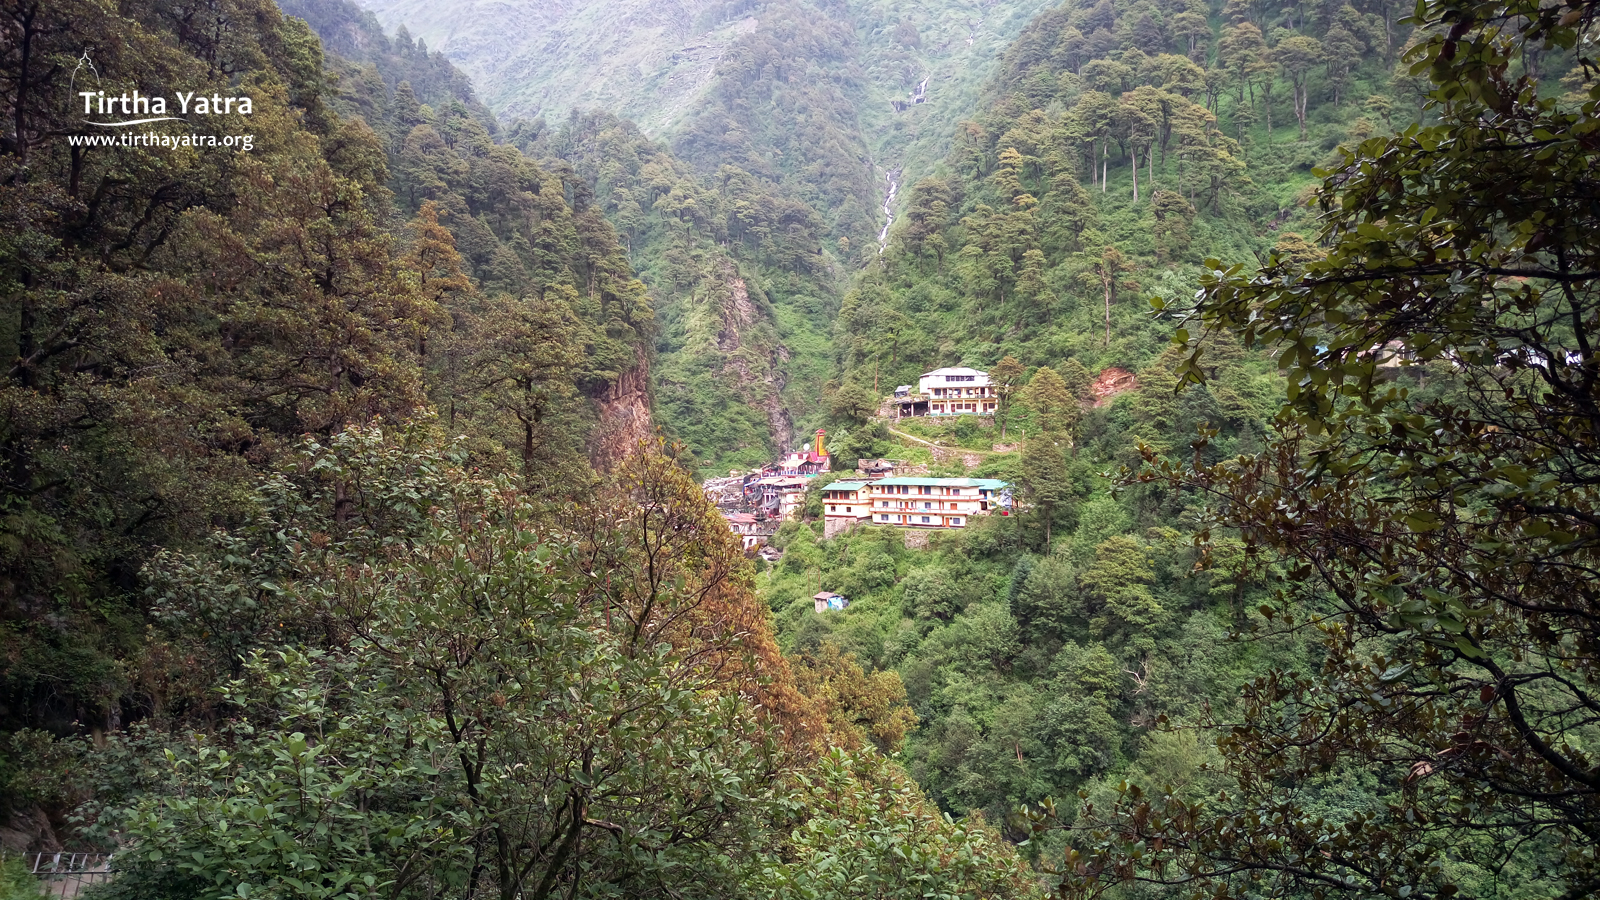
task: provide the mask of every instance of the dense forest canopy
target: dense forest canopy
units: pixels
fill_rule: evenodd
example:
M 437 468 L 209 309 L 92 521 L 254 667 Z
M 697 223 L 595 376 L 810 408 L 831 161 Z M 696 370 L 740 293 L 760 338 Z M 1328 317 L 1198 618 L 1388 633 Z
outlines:
M 1069 896 L 1585 896 L 1591 894 L 1595 741 L 1584 462 L 1591 388 L 1587 265 L 1595 104 L 1584 54 L 1594 10 L 1579 4 L 1552 12 L 1439 4 L 1415 22 L 1401 9 L 1344 5 L 1282 9 L 1070 3 L 1037 19 L 1006 55 L 984 110 L 961 130 L 946 171 L 917 185 L 887 254 L 845 296 L 835 334 L 842 381 L 829 410 L 862 456 L 915 456 L 918 445 L 872 420 L 878 395 L 938 365 L 976 365 L 1006 390 L 994 424 L 894 421 L 894 430 L 967 451 L 983 474 L 1015 479 L 1030 507 L 1022 515 L 907 551 L 894 533 L 820 540 L 806 528 L 784 527 L 785 555 L 765 587 L 787 645 L 802 653 L 844 651 L 901 675 L 920 725 L 907 740 L 908 767 L 947 810 L 1026 811 L 1008 824 Z M 815 584 L 849 594 L 851 608 L 823 619 L 807 613 Z
M 474 456 L 497 467 L 513 459 L 553 483 L 586 466 L 598 397 L 646 359 L 654 320 L 608 223 L 569 204 L 567 184 L 510 148 L 497 147 L 449 80 L 428 75 L 443 61 L 412 60 L 411 68 L 444 105 L 437 114 L 400 80 L 391 98 L 380 76 L 366 82 L 369 115 L 344 117 L 315 35 L 267 4 L 211 10 L 203 28 L 187 10 L 133 6 L 109 16 L 82 5 L 18 4 L 4 60 L 8 74 L 3 283 L 9 310 L 5 332 L 15 360 L 6 384 L 7 602 L 20 614 L 4 691 L 10 713 L 28 724 L 106 723 L 135 714 L 117 707 L 139 672 L 113 663 L 141 640 L 139 570 L 154 547 L 182 545 L 234 517 L 251 479 L 307 434 L 329 436 L 356 422 L 414 417 L 430 406 L 474 436 Z M 249 153 L 158 147 L 70 147 L 66 137 L 81 130 L 63 103 L 87 46 L 100 85 L 154 94 L 249 91 L 256 101 L 252 115 L 212 116 L 186 127 L 255 136 Z M 362 91 L 356 71 L 344 90 Z
M 342 0 L 167 3 L 6 0 L 0 10 L 0 336 L 12 361 L 0 389 L 0 839 L 8 849 L 116 851 L 102 897 L 1387 897 L 1580 898 L 1600 890 L 1593 485 L 1600 73 L 1595 2 L 1264 3 L 1139 0 L 904 11 L 844 2 L 684 4 L 693 28 L 726 43 L 663 135 L 605 108 L 501 122 L 447 57 Z M 1015 507 L 921 541 L 888 526 L 825 532 L 819 475 L 800 516 L 772 536 L 777 562 L 750 558 L 694 477 L 766 462 L 824 424 L 836 471 L 878 456 L 1015 485 Z M 253 108 L 155 126 L 162 134 L 252 135 L 252 148 L 87 144 L 69 96 L 88 77 L 109 93 L 249 95 Z M 998 388 L 993 417 L 884 418 L 882 395 L 944 364 L 982 368 Z M 961 109 L 865 108 L 976 41 L 986 20 L 1015 34 L 991 71 L 966 70 Z M 913 170 L 879 253 L 886 147 Z M 0 898 L 31 896 L 32 877 L 0 859 Z M 594 27 L 601 5 L 557 4 L 539 13 Z M 821 590 L 847 595 L 847 609 L 817 611 Z M 489 97 L 546 87 L 493 84 Z
M 689 884 L 730 896 L 813 896 L 822 884 L 862 897 L 915 885 L 1006 895 L 1031 893 L 1014 852 L 981 823 L 945 820 L 897 768 L 860 747 L 835 695 L 854 696 L 848 679 L 802 694 L 774 642 L 735 540 L 664 445 L 649 440 L 649 369 L 658 328 L 650 300 L 585 180 L 557 158 L 540 162 L 512 146 L 447 61 L 340 3 L 297 4 L 348 56 L 328 56 L 306 22 L 259 3 L 99 7 L 26 2 L 6 6 L 0 286 L 14 363 L 5 383 L 4 794 L 9 844 L 119 848 L 110 896 L 678 895 Z M 253 111 L 170 126 L 253 136 L 251 152 L 159 144 L 89 149 L 66 139 L 82 128 L 60 102 L 87 58 L 101 86 L 161 96 L 189 90 L 251 96 Z M 892 858 L 839 839 L 868 829 L 902 850 Z

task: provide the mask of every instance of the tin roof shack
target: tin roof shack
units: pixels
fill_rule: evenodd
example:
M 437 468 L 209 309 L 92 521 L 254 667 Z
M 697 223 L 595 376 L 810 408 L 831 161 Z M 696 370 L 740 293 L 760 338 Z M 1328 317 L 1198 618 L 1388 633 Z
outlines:
M 815 612 L 819 614 L 828 611 L 839 611 L 848 607 L 849 601 L 842 596 L 832 592 L 820 592 L 814 595 Z
M 895 411 L 896 418 L 905 418 L 927 416 L 930 411 L 930 398 L 925 394 L 909 392 L 903 395 L 897 393 L 892 404 Z
M 755 514 L 744 512 L 724 512 L 723 514 L 728 523 L 730 530 L 741 538 L 742 547 L 747 553 L 764 545 L 776 530 L 775 524 L 758 518 Z
M 809 477 L 794 475 L 777 475 L 761 478 L 756 482 L 761 491 L 758 501 L 758 510 L 769 519 L 782 520 L 791 517 L 796 511 L 804 506 L 806 489 L 810 481 Z
M 899 468 L 904 467 L 904 462 L 899 460 L 881 459 L 858 459 L 857 472 L 864 479 L 876 479 L 893 476 Z

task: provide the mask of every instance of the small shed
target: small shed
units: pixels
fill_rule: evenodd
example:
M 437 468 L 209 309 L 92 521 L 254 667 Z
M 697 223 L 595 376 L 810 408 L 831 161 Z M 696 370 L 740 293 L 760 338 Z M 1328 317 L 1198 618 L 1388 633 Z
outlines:
M 820 592 L 814 595 L 815 612 L 819 614 L 831 610 L 844 610 L 850 602 L 842 596 L 832 592 Z

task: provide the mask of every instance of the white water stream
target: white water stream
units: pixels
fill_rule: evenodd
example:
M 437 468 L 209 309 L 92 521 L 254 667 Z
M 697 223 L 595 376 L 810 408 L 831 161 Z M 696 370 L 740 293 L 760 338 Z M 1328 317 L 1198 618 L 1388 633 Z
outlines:
M 884 252 L 891 227 L 894 221 L 894 205 L 897 195 L 899 184 L 899 178 L 901 173 L 899 169 L 891 169 L 886 173 L 887 183 L 887 193 L 882 207 L 886 218 L 885 224 L 879 234 L 880 255 Z

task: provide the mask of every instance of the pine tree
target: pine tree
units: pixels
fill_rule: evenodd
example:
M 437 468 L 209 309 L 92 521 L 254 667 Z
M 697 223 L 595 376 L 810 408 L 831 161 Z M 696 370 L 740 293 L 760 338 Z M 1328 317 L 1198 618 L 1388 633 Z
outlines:
M 1006 355 L 989 372 L 990 381 L 997 398 L 997 411 L 996 418 L 1001 428 L 1001 440 L 1005 441 L 1013 399 L 1024 372 L 1020 362 L 1012 356 Z
M 1072 396 L 1063 378 L 1050 367 L 1040 367 L 1023 389 L 1019 399 L 1030 412 L 1035 430 L 1039 432 L 1051 432 L 1065 437 L 1069 445 L 1081 417 L 1081 404 Z

